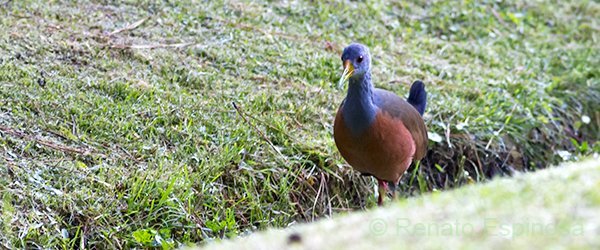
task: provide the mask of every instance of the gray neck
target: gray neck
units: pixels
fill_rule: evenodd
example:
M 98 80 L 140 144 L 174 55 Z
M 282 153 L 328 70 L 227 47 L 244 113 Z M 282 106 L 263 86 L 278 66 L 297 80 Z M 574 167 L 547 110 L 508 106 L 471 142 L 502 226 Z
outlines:
M 373 102 L 373 86 L 371 82 L 371 77 L 370 72 L 366 72 L 362 77 L 350 78 L 348 92 L 342 109 L 345 125 L 349 128 L 353 135 L 357 136 L 363 133 L 371 125 L 375 118 L 377 112 L 377 108 Z

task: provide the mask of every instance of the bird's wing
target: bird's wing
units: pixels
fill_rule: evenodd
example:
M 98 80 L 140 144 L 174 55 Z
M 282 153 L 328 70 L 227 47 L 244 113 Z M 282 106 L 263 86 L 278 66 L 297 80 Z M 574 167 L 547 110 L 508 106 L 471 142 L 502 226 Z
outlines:
M 427 146 L 428 140 L 426 127 L 422 118 L 418 111 L 411 104 L 397 96 L 395 93 L 385 90 L 376 88 L 374 92 L 374 102 L 381 110 L 389 114 L 396 119 L 400 119 L 406 128 L 410 131 L 416 146 L 416 151 L 413 160 L 419 160 L 423 158 L 427 150 Z

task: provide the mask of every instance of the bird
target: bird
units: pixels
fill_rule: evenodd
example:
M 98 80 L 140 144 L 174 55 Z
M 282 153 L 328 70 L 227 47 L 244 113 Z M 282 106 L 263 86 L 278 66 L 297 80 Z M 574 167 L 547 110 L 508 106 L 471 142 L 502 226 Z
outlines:
M 378 198 L 377 203 L 380 207 L 389 188 L 394 200 L 396 196 L 396 189 L 402 176 L 409 167 L 412 162 L 421 160 L 427 154 L 427 128 L 422 117 L 427 103 L 427 94 L 424 83 L 418 80 L 411 85 L 407 101 L 390 91 L 373 87 L 371 72 L 371 56 L 369 50 L 365 45 L 358 43 L 352 43 L 344 49 L 341 58 L 343 65 L 343 71 L 339 84 L 341 88 L 348 80 L 347 93 L 335 116 L 333 137 L 337 148 L 341 155 L 351 167 L 363 175 L 376 177 L 378 184 Z

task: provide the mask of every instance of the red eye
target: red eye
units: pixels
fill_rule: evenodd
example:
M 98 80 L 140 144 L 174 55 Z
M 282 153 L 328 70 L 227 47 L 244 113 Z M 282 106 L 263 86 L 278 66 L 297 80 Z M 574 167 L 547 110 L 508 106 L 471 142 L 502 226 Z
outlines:
M 361 63 L 363 60 L 363 56 L 359 56 L 357 60 L 358 63 Z

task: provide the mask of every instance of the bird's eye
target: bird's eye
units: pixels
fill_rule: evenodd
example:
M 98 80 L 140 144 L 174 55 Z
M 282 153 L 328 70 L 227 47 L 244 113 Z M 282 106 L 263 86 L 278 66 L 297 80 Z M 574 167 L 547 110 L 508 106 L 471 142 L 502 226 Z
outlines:
M 359 56 L 357 60 L 358 63 L 361 63 L 363 60 L 363 56 Z

